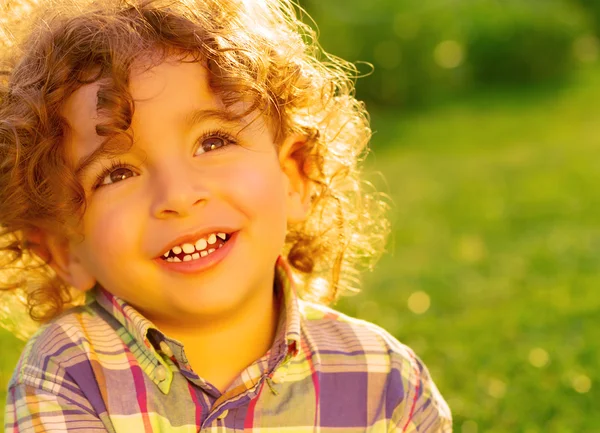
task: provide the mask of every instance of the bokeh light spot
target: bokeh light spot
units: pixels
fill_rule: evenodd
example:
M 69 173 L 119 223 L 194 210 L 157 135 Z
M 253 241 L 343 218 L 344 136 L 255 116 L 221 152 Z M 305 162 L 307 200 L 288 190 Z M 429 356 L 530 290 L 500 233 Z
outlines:
M 549 356 L 546 350 L 539 348 L 535 348 L 530 351 L 529 356 L 529 361 L 534 367 L 539 368 L 543 368 L 548 364 L 549 360 Z
M 434 61 L 441 67 L 447 69 L 452 69 L 462 65 L 464 58 L 464 48 L 459 42 L 452 40 L 446 40 L 437 45 L 434 50 Z
M 478 262 L 484 258 L 486 254 L 486 248 L 484 243 L 480 236 L 463 236 L 459 241 L 458 248 L 458 252 L 459 258 L 463 261 L 467 263 L 474 263 Z
M 466 420 L 468 421 L 463 422 L 461 426 L 461 433 L 477 433 L 478 431 L 478 426 L 476 422 L 471 420 Z
M 499 399 L 505 396 L 507 387 L 505 383 L 505 382 L 502 381 L 498 379 L 491 379 L 488 386 L 488 394 L 493 397 Z
M 413 313 L 418 314 L 423 314 L 429 309 L 430 305 L 430 298 L 428 294 L 422 291 L 418 291 L 411 294 L 408 299 L 407 303 L 409 308 Z
M 572 380 L 572 386 L 575 391 L 582 394 L 586 393 L 590 391 L 592 385 L 591 381 L 589 377 L 583 374 L 579 374 L 574 376 Z

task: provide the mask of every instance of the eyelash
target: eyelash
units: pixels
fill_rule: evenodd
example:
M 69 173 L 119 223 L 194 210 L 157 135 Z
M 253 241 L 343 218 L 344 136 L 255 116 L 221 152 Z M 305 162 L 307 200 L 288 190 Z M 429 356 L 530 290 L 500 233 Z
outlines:
M 215 137 L 223 139 L 225 144 L 217 149 L 207 151 L 203 149 L 203 153 L 212 152 L 233 144 L 238 144 L 231 134 L 221 130 L 212 130 L 204 133 L 197 140 L 198 145 L 197 149 L 202 146 L 203 141 L 209 138 L 215 138 Z M 102 183 L 108 175 L 117 169 L 122 168 L 130 168 L 129 164 L 119 159 L 114 159 L 110 161 L 110 165 L 105 167 L 97 176 L 93 184 L 93 191 L 103 186 Z

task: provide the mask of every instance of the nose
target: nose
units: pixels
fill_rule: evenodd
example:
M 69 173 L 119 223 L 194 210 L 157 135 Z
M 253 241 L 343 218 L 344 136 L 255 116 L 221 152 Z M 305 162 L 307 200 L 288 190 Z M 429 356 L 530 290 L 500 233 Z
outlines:
M 163 169 L 155 173 L 154 180 L 151 185 L 152 191 L 152 197 L 151 211 L 155 218 L 163 219 L 189 216 L 194 210 L 205 205 L 209 197 L 209 191 L 199 172 L 190 167 L 186 167 L 186 164 L 171 164 L 172 169 Z

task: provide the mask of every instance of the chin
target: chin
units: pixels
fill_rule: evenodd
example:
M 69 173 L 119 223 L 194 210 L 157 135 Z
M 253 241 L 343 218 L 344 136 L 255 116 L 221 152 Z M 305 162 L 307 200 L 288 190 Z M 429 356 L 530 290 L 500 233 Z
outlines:
M 229 316 L 240 310 L 244 302 L 239 296 L 223 296 L 232 294 L 220 289 L 219 293 L 213 293 L 208 296 L 187 296 L 179 300 L 173 310 L 181 312 L 176 316 L 185 316 L 201 320 L 204 318 L 215 318 Z

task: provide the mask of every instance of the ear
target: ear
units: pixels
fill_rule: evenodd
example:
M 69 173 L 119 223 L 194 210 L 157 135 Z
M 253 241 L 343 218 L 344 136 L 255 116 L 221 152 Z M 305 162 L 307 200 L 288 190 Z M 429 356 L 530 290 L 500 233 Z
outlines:
M 311 207 L 310 181 L 305 174 L 302 168 L 304 164 L 299 151 L 306 143 L 306 136 L 295 134 L 287 137 L 282 144 L 279 151 L 279 159 L 282 170 L 288 181 L 287 194 L 288 223 L 296 223 L 303 222 L 307 217 Z
M 90 290 L 96 284 L 96 280 L 87 270 L 73 251 L 73 246 L 65 238 L 49 234 L 39 229 L 34 229 L 25 232 L 25 238 L 29 246 L 34 253 L 50 266 L 63 281 L 78 290 L 83 291 Z

